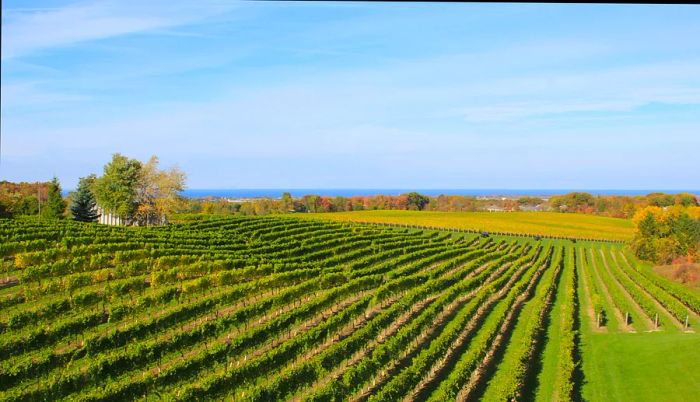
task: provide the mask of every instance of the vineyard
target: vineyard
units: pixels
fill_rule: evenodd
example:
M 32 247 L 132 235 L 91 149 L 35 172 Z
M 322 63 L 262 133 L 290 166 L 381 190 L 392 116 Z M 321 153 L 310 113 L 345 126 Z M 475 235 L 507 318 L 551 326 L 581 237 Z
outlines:
M 413 400 L 692 400 L 700 391 L 700 295 L 656 275 L 642 265 L 620 243 L 561 240 L 416 229 L 288 217 L 255 217 L 233 216 L 194 220 L 164 227 L 128 228 L 72 222 L 0 219 L 0 401 L 58 400 L 87 401 L 99 400 L 386 401 Z
M 300 217 L 346 222 L 409 225 L 448 229 L 459 229 L 475 231 L 486 231 L 535 236 L 536 235 L 555 237 L 602 240 L 615 240 L 622 241 L 631 239 L 633 235 L 633 226 L 631 220 L 583 214 L 548 212 L 452 212 L 395 210 L 366 210 L 348 212 L 299 214 Z

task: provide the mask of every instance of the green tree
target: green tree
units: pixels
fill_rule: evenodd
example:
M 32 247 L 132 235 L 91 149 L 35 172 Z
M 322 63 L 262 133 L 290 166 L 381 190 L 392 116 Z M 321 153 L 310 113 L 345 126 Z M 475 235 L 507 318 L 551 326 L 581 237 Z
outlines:
M 98 205 L 106 211 L 109 211 L 118 216 L 130 220 L 135 213 L 139 203 L 137 187 L 141 178 L 142 163 L 137 160 L 128 158 L 118 153 L 113 155 L 111 162 L 105 165 L 103 175 L 95 180 L 93 189 Z
M 302 201 L 307 211 L 312 212 L 322 212 L 321 199 L 320 195 L 314 195 L 311 194 L 302 196 Z
M 333 201 L 333 205 L 334 211 L 343 211 L 347 210 L 348 202 L 349 200 L 345 197 L 340 196 L 336 196 Z
M 280 208 L 282 213 L 286 213 L 289 212 L 294 209 L 294 202 L 290 193 L 289 192 L 285 192 L 282 194 Z
M 686 193 L 681 193 L 677 195 L 677 202 L 675 203 L 685 206 L 685 207 L 698 205 L 696 197 L 692 194 Z
M 559 196 L 553 196 L 550 200 L 550 204 L 553 209 L 565 212 L 577 212 L 590 213 L 595 205 L 595 199 L 591 194 L 583 192 L 574 192 Z
M 639 232 L 642 237 L 649 238 L 658 237 L 660 232 L 659 228 L 659 224 L 652 213 L 649 213 L 639 222 L 638 229 Z
M 679 255 L 687 255 L 693 250 L 695 250 L 700 242 L 700 220 L 694 219 L 686 213 L 681 213 L 672 223 L 672 228 L 673 236 L 676 240 L 676 245 L 677 249 L 674 251 Z
M 11 215 L 36 215 L 39 211 L 39 204 L 38 200 L 36 196 L 22 196 L 18 193 L 15 198 L 14 204 L 9 208 Z
M 673 196 L 667 194 L 661 193 L 651 193 L 646 196 L 649 201 L 649 205 L 662 207 L 674 205 L 675 201 Z
M 42 217 L 50 219 L 62 219 L 64 216 L 66 204 L 61 194 L 61 188 L 57 177 L 54 177 L 49 185 L 48 192 L 48 198 L 46 206 L 42 210 Z
M 637 232 L 634 239 L 633 238 L 632 246 L 637 256 L 645 260 L 656 261 L 658 256 L 658 240 L 660 236 L 660 225 L 657 221 L 653 213 L 649 212 L 637 223 Z
M 0 200 L 0 218 L 11 218 L 12 216 L 9 205 L 8 205 L 3 201 L 5 200 Z
M 602 214 L 608 210 L 609 206 L 609 201 L 602 197 L 597 197 L 595 203 L 596 207 L 596 211 L 598 214 Z
M 423 210 L 428 203 L 430 202 L 430 198 L 426 196 L 420 194 L 416 192 L 412 192 L 407 194 L 408 202 L 408 209 L 413 210 Z
M 91 187 L 94 183 L 96 179 L 96 175 L 91 175 L 80 179 L 77 189 L 73 197 L 70 209 L 74 220 L 85 222 L 94 222 L 100 217 L 96 210 L 96 201 L 94 195 L 91 190 Z

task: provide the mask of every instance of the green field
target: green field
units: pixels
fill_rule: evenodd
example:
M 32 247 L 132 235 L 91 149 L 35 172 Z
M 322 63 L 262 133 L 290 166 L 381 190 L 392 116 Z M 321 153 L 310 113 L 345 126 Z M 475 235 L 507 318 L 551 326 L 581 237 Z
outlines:
M 638 263 L 620 243 L 541 239 L 415 229 L 280 216 L 260 217 L 208 217 L 165 227 L 128 228 L 70 222 L 30 220 L 0 220 L 0 254 L 3 258 L 0 287 L 0 401 L 50 400 L 83 401 L 105 400 L 384 401 L 411 400 L 558 400 L 623 401 L 694 400 L 700 392 L 700 296 L 658 276 Z
M 580 214 L 568 214 L 549 212 L 440 212 L 389 210 L 298 214 L 303 217 L 339 221 L 368 222 L 375 223 L 394 223 L 445 228 L 452 228 L 501 232 L 594 239 L 625 240 L 631 239 L 633 235 L 633 224 L 629 220 Z

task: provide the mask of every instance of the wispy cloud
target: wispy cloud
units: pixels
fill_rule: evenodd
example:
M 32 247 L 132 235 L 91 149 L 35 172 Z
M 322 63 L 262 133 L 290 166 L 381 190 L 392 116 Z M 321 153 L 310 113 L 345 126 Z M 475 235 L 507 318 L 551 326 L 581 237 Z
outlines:
M 305 3 L 129 2 L 80 2 L 55 9 L 3 10 L 3 176 L 23 180 L 53 170 L 71 186 L 79 176 L 99 169 L 113 151 L 144 159 L 156 152 L 165 163 L 179 162 L 190 174 L 192 187 L 259 186 L 513 186 L 575 186 L 656 185 L 637 173 L 652 159 L 680 184 L 698 183 L 692 172 L 694 151 L 699 146 L 697 109 L 700 104 L 700 62 L 697 42 L 683 39 L 698 28 L 694 20 L 644 11 L 644 18 L 608 8 L 538 6 L 523 16 L 525 6 L 459 5 L 408 5 L 397 12 L 395 6 L 354 3 L 346 5 Z M 658 155 L 663 147 L 674 147 L 673 155 Z M 599 32 L 590 30 L 591 22 L 600 23 Z M 562 24 L 547 24 L 558 17 Z
M 186 4 L 170 1 L 128 1 L 112 1 L 77 3 L 59 8 L 39 9 L 11 9 L 3 10 L 2 33 L 2 60 L 11 59 L 49 49 L 70 46 L 78 43 L 117 36 L 173 27 L 194 22 L 231 9 L 233 5 L 217 2 L 205 1 Z
M 86 95 L 64 93 L 40 89 L 38 83 L 34 82 L 24 82 L 22 83 L 4 84 L 0 86 L 1 90 L 1 96 L 3 100 L 3 109 L 6 109 L 9 102 L 14 107 L 31 106 L 46 105 L 69 102 L 85 101 L 91 98 Z
M 683 105 L 700 103 L 700 60 L 690 59 L 660 63 L 637 63 L 629 65 L 608 67 L 574 73 L 565 71 L 517 73 L 513 76 L 468 83 L 455 89 L 469 95 L 454 103 L 462 103 L 463 106 L 446 110 L 442 116 L 460 116 L 470 122 L 495 122 L 568 113 L 589 112 L 628 112 L 647 105 L 658 103 Z

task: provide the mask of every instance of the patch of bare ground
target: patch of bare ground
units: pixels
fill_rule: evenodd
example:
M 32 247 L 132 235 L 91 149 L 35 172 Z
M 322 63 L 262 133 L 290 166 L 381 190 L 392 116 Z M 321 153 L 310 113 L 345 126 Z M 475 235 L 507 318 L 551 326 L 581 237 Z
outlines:
M 0 281 L 0 289 L 6 288 L 7 287 L 16 286 L 18 283 L 18 278 L 15 276 L 7 276 L 9 277 L 1 278 Z

